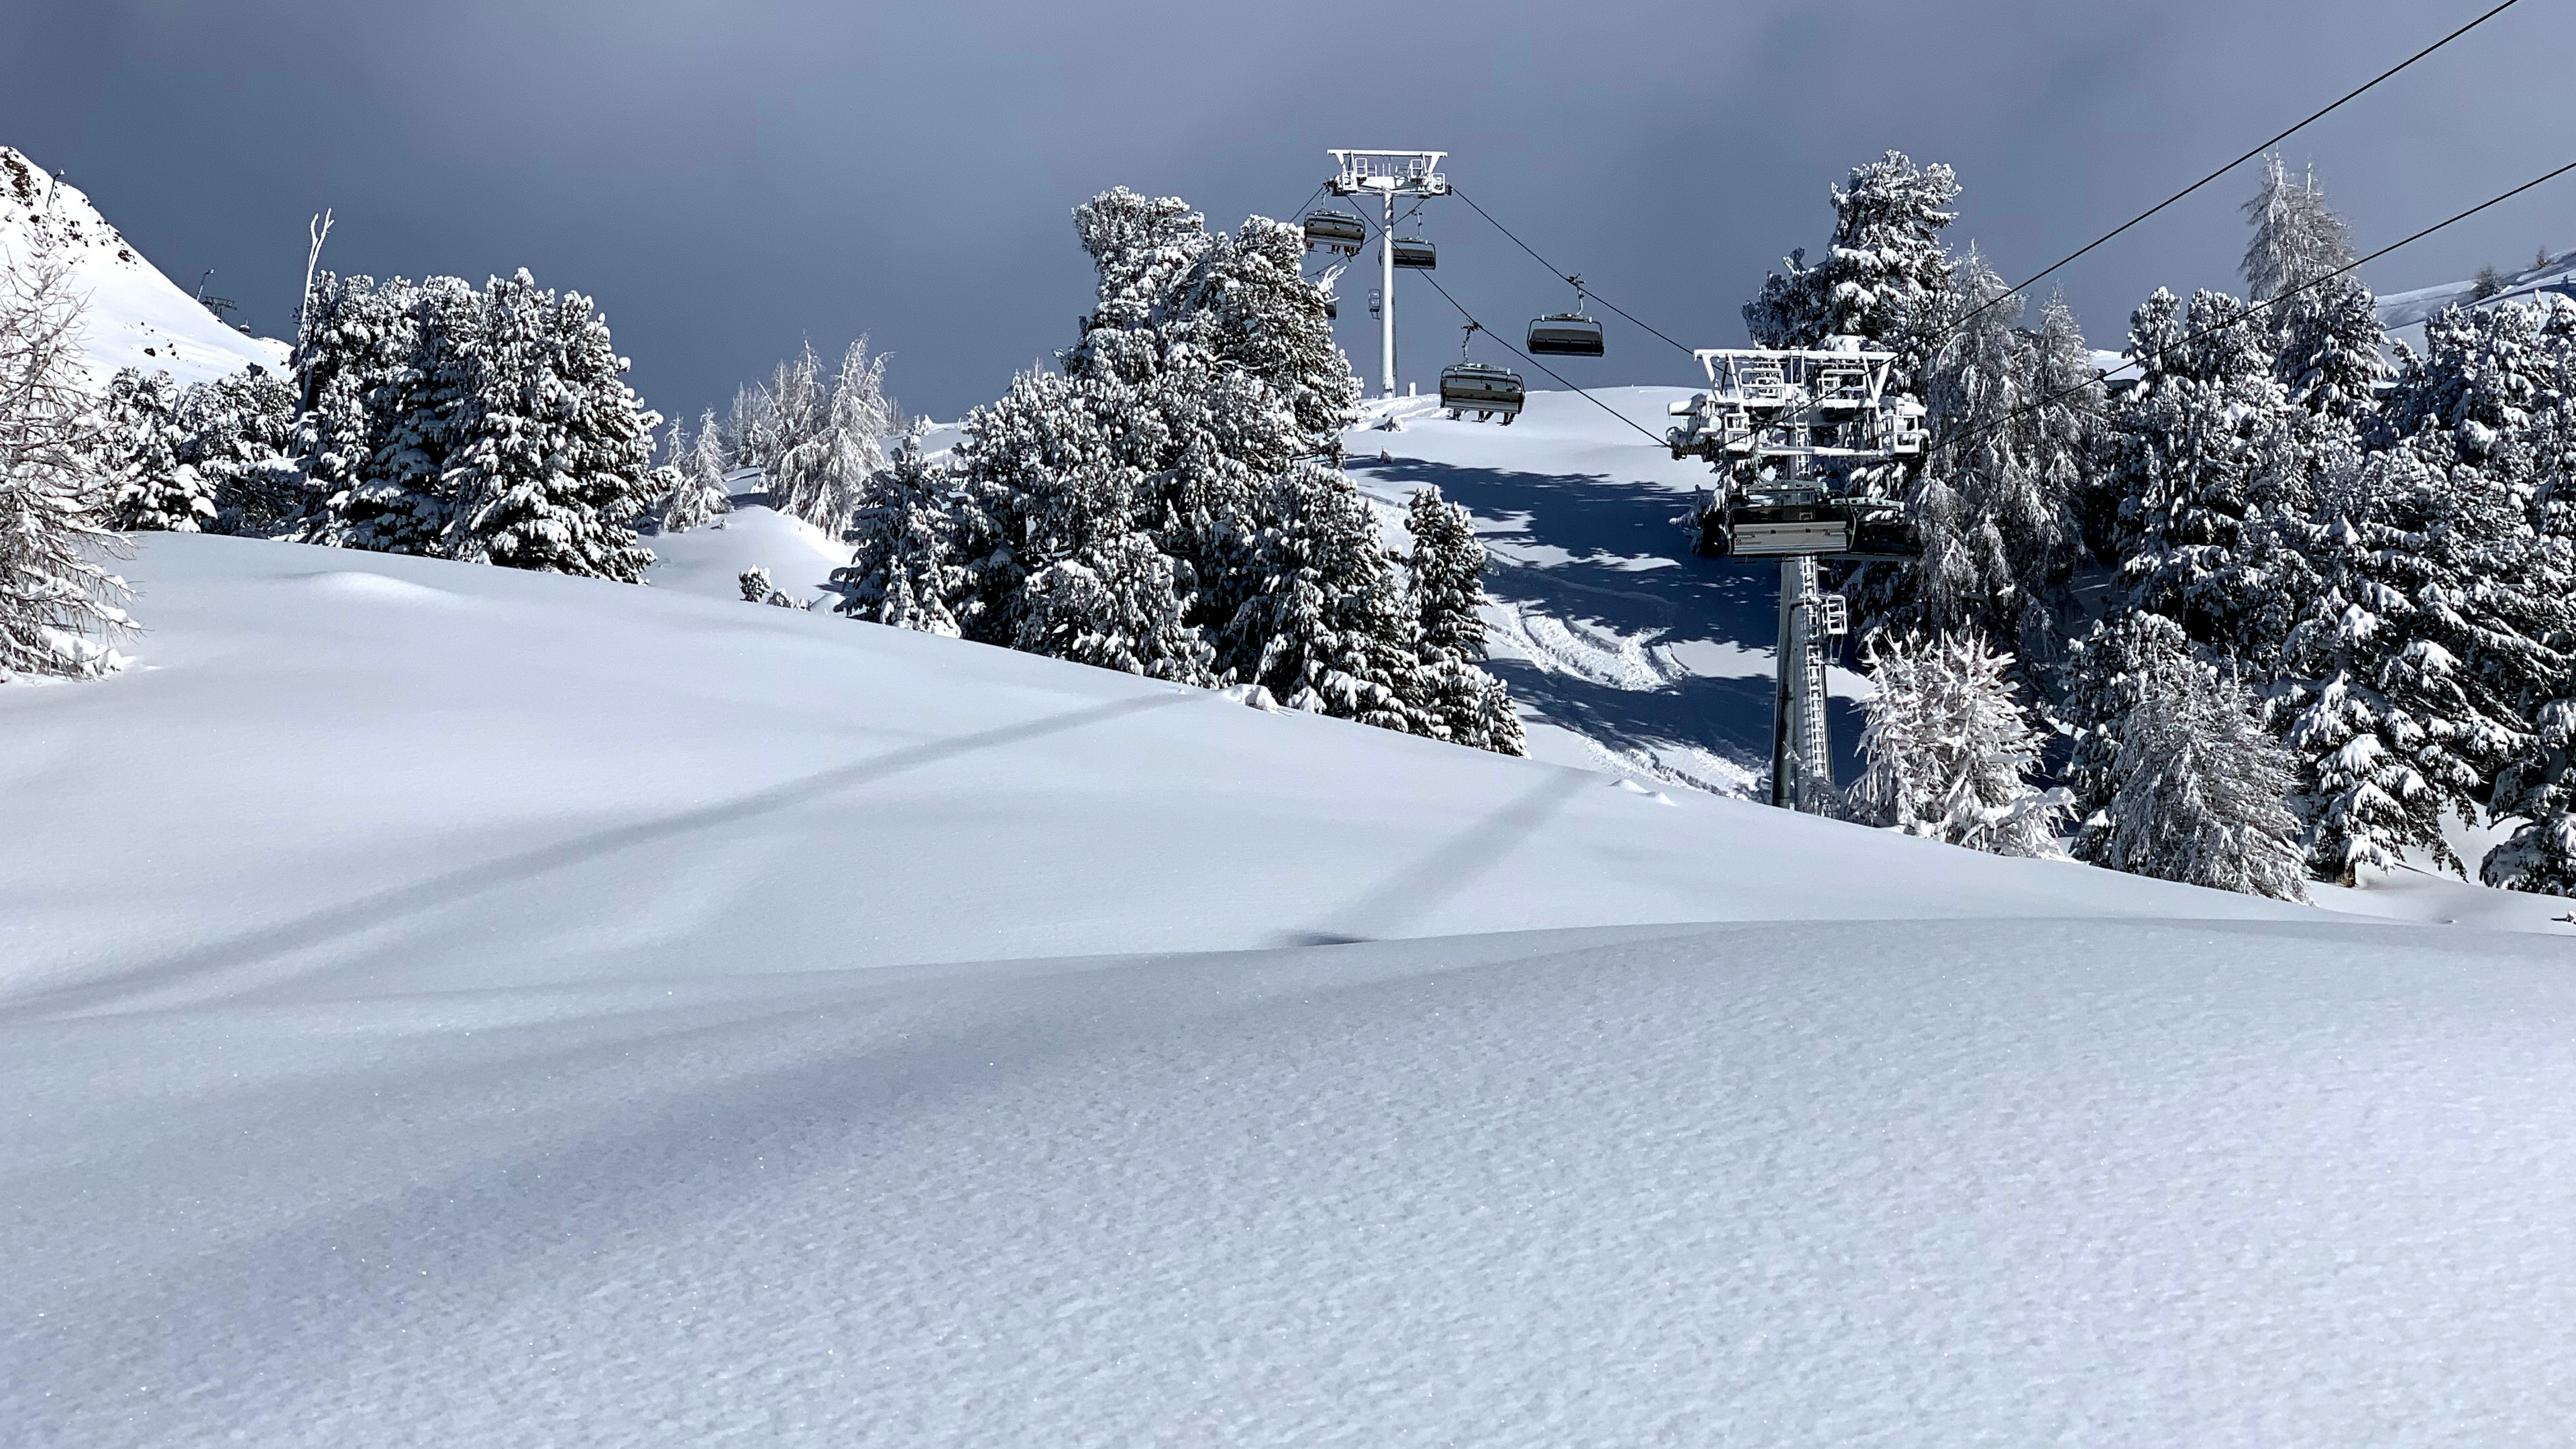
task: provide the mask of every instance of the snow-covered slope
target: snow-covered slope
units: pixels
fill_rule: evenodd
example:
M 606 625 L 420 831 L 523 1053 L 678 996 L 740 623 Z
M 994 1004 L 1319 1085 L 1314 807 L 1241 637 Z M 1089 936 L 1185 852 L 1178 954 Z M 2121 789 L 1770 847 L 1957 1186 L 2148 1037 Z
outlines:
M 243 334 L 223 324 L 125 242 L 78 188 L 54 181 L 22 153 L 0 145 L 0 269 L 51 260 L 70 269 L 74 290 L 86 298 L 84 343 L 95 381 L 100 384 L 124 366 L 169 373 L 182 384 L 206 381 L 253 364 L 282 371 L 288 356 L 288 344 Z
M 2472 304 L 2476 283 L 2472 278 L 2383 296 L 2376 298 L 2381 324 L 2393 333 L 2417 327 L 2448 306 Z M 2493 300 L 2526 300 L 2548 291 L 2576 298 L 2576 249 L 2549 256 L 2520 271 L 2498 274 L 2504 288 Z
M 2545 1443 L 2576 1417 L 2567 1323 L 2576 1320 L 2576 1139 L 2558 1129 L 2576 1074 L 2576 992 L 2560 941 L 2348 919 L 2049 863 L 2013 862 L 1539 762 L 1512 761 L 1050 661 L 718 598 L 222 538 L 161 535 L 141 544 L 138 665 L 104 684 L 0 689 L 0 1203 L 0 1423 L 45 1446 L 758 1444 Z

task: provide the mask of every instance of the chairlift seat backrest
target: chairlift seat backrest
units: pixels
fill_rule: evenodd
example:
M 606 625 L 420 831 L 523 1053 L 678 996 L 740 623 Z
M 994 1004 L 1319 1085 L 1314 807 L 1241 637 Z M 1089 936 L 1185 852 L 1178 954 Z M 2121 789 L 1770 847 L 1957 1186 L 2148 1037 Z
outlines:
M 1362 219 L 1354 214 L 1330 209 L 1323 209 L 1308 213 L 1303 224 L 1304 239 L 1310 248 L 1320 246 L 1336 251 L 1355 253 L 1365 242 L 1366 232 Z
M 1578 313 L 1545 315 L 1531 322 L 1527 333 L 1526 350 L 1534 355 L 1603 356 L 1605 351 L 1601 324 L 1596 320 Z
M 1483 363 L 1464 362 L 1444 367 L 1440 380 L 1440 397 L 1444 407 L 1515 415 L 1523 406 L 1525 395 L 1521 376 L 1507 369 Z
M 1393 240 L 1393 263 L 1396 267 L 1429 270 L 1436 269 L 1436 249 L 1433 243 L 1425 239 L 1400 237 Z

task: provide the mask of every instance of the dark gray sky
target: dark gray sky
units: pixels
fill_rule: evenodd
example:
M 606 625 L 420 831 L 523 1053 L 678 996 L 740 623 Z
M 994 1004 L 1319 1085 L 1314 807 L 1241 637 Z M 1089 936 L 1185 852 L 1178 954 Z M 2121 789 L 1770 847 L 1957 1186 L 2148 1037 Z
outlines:
M 2492 4 L 2492 0 L 1873 3 L 1212 5 L 1150 0 L 1119 5 L 517 0 L 357 4 L 313 0 L 0 0 L 0 137 L 76 183 L 177 282 L 204 269 L 271 336 L 289 326 L 310 211 L 337 209 L 327 264 L 345 272 L 483 275 L 520 266 L 598 298 L 648 400 L 668 413 L 715 404 L 806 337 L 829 354 L 863 329 L 894 356 L 889 382 L 909 407 L 945 418 L 1000 392 L 1013 371 L 1067 341 L 1089 292 L 1068 209 L 1112 184 L 1185 197 L 1219 225 L 1292 208 L 1327 171 L 1326 146 L 1444 147 L 1452 177 L 1525 238 L 1642 317 L 1695 346 L 1741 341 L 1737 309 L 1783 252 L 1824 238 L 1828 184 L 1889 146 L 1956 166 L 1966 189 L 1958 227 L 2016 281 Z M 2313 164 L 2365 250 L 2576 157 L 2576 11 L 2564 0 L 2528 0 L 2290 143 L 2292 161 Z M 2119 346 L 2127 311 L 2153 287 L 2233 286 L 2251 174 L 2223 182 L 2065 273 L 2069 295 L 2097 345 Z M 2576 244 L 2576 179 L 2570 177 L 2373 266 L 2366 279 L 2393 292 Z M 1426 214 L 1446 285 L 1492 323 L 1562 306 L 1564 288 L 1453 200 Z M 1610 357 L 1560 368 L 1579 383 L 1685 382 L 1688 360 L 1634 331 L 1614 331 Z M 1408 379 L 1427 379 L 1455 350 L 1455 318 L 1425 287 L 1401 287 Z M 1375 336 L 1357 305 L 1344 307 L 1344 345 L 1373 373 Z

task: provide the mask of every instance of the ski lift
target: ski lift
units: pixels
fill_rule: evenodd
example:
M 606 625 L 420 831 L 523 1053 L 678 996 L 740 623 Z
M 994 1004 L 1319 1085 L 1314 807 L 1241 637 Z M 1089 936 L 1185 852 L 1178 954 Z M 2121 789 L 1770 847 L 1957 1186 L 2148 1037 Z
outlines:
M 1361 249 L 1366 237 L 1365 224 L 1360 217 L 1351 213 L 1330 209 L 1318 209 L 1305 216 L 1302 229 L 1306 245 L 1310 250 L 1319 247 L 1340 253 L 1355 254 Z
M 1443 369 L 1440 379 L 1440 402 L 1450 420 L 1461 420 L 1466 412 L 1475 412 L 1478 423 L 1497 417 L 1507 427 L 1523 408 L 1525 394 L 1521 377 L 1507 368 L 1470 361 L 1466 354 L 1474 333 L 1481 328 L 1472 322 L 1465 325 L 1461 361 Z
M 1381 312 L 1381 291 L 1376 288 L 1370 288 L 1368 295 L 1368 316 L 1377 317 Z
M 1436 248 L 1432 242 L 1418 237 L 1400 237 L 1392 239 L 1393 265 L 1400 268 L 1431 270 L 1436 268 Z
M 1526 336 L 1526 350 L 1529 354 L 1598 357 L 1605 353 L 1602 325 L 1582 310 L 1585 298 L 1581 277 L 1571 276 L 1566 279 L 1573 284 L 1577 293 L 1577 308 L 1571 312 L 1545 315 L 1531 321 Z

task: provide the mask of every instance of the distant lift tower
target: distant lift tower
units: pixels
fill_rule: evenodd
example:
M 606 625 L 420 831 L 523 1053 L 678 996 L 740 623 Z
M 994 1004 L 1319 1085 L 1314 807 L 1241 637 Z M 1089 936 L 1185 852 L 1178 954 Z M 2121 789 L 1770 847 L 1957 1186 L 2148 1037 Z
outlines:
M 1439 169 L 1445 151 L 1328 150 L 1337 163 L 1339 172 L 1328 185 L 1333 195 L 1342 197 L 1374 195 L 1382 201 L 1382 223 L 1379 238 L 1381 257 L 1381 396 L 1392 397 L 1396 394 L 1396 340 L 1393 275 L 1397 265 L 1429 267 L 1430 249 L 1410 239 L 1401 247 L 1394 237 L 1396 199 L 1447 196 L 1451 188 Z
M 1673 457 L 1707 459 L 1721 476 L 1700 498 L 1697 551 L 1704 555 L 1780 558 L 1781 580 L 1771 804 L 1812 814 L 1827 810 L 1833 786 L 1825 701 L 1829 642 L 1848 630 L 1843 598 L 1819 593 L 1819 560 L 1907 560 L 1921 556 L 1921 540 L 1898 499 L 1874 487 L 1892 463 L 1922 454 L 1926 437 L 1922 403 L 1887 388 L 1893 353 L 1863 349 L 1858 338 L 1833 337 L 1817 350 L 1697 350 L 1711 388 L 1668 410 L 1682 420 L 1666 434 Z

